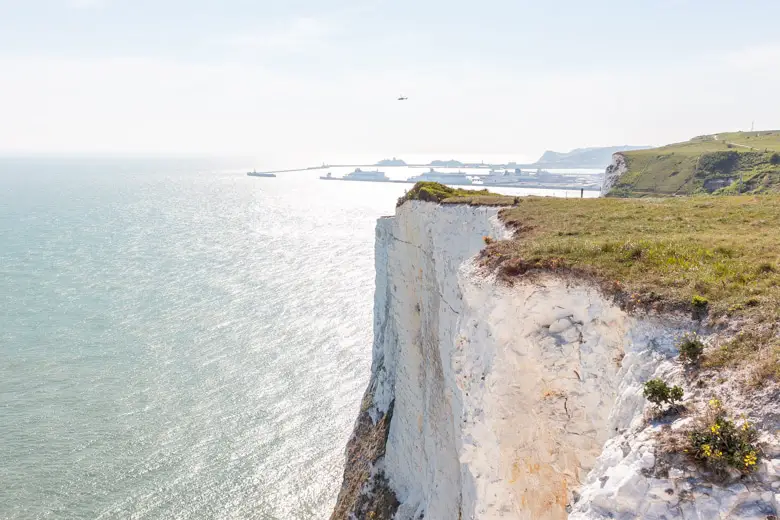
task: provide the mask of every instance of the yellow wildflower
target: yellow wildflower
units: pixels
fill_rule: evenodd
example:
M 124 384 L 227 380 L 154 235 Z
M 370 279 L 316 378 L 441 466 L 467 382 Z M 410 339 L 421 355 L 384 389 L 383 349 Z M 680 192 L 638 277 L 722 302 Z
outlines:
M 708 457 L 712 456 L 712 450 L 710 445 L 709 444 L 705 444 L 701 446 L 703 452 L 706 457 Z
M 745 467 L 748 468 L 757 464 L 757 457 L 756 452 L 752 451 L 745 455 L 744 460 Z
M 719 424 L 713 424 L 715 425 L 711 426 L 711 430 L 713 434 L 718 435 L 720 431 L 721 427 Z
M 720 408 L 721 404 L 721 402 L 717 399 L 711 399 L 709 402 L 710 407 L 714 409 Z
M 751 426 L 751 424 L 747 421 L 745 421 L 742 426 L 742 430 L 745 431 L 747 431 Z
M 718 450 L 716 450 L 713 454 L 713 458 L 717 459 L 722 458 L 723 454 L 722 451 Z

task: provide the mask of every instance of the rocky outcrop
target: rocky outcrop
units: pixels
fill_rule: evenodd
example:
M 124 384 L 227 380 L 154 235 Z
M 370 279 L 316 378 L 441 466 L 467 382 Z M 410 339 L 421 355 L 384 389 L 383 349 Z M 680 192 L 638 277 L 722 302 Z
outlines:
M 754 477 L 716 484 L 692 466 L 664 457 L 658 447 L 660 429 L 683 428 L 685 419 L 659 424 L 648 421 L 641 384 L 656 375 L 686 384 L 675 358 L 676 336 L 697 326 L 687 318 L 674 316 L 631 316 L 590 285 L 547 275 L 507 287 L 482 270 L 474 256 L 484 245 L 484 237 L 501 238 L 507 233 L 493 208 L 408 201 L 399 208 L 395 217 L 380 219 L 377 225 L 373 363 L 370 384 L 348 449 L 344 483 L 332 519 L 505 519 L 762 518 L 777 513 L 780 460 L 775 457 L 776 438 L 766 438 L 768 457 Z M 692 391 L 689 408 L 706 398 L 703 391 Z
M 619 152 L 612 155 L 612 162 L 606 169 L 602 185 L 601 193 L 605 195 L 608 193 L 617 182 L 620 177 L 628 171 L 627 161 L 624 154 Z

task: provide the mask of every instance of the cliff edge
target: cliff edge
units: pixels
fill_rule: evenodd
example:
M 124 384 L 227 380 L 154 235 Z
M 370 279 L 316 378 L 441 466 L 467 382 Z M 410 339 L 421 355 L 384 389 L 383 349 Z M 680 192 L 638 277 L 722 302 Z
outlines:
M 780 500 L 780 400 L 774 380 L 775 359 L 761 374 L 763 381 L 750 380 L 758 364 L 692 368 L 678 360 L 681 335 L 697 331 L 711 356 L 735 332 L 717 318 L 717 306 L 706 316 L 675 305 L 662 289 L 651 299 L 636 297 L 624 284 L 612 291 L 572 258 L 583 231 L 551 218 L 547 204 L 557 207 L 557 220 L 580 214 L 599 209 L 582 201 L 550 201 L 527 199 L 509 209 L 477 205 L 403 201 L 394 215 L 377 223 L 373 361 L 370 381 L 347 453 L 344 482 L 331 519 L 455 519 L 748 518 L 765 520 L 777 514 Z M 683 440 L 715 395 L 748 418 L 760 433 L 760 453 L 754 466 L 719 473 L 673 445 Z M 643 397 L 644 382 L 657 378 L 686 390 L 680 408 L 661 414 Z M 649 253 L 627 253 L 633 263 L 651 262 Z M 559 229 L 546 243 L 542 221 Z M 630 201 L 600 200 L 596 204 L 619 204 Z M 536 246 L 536 255 L 517 248 Z M 559 252 L 545 257 L 543 247 Z M 555 240 L 567 242 L 568 252 Z

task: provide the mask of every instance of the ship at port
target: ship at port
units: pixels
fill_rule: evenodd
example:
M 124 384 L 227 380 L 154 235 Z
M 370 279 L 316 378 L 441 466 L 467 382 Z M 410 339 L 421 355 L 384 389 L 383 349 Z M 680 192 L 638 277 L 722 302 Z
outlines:
M 451 185 L 469 185 L 473 184 L 472 179 L 463 172 L 451 173 L 435 171 L 432 167 L 429 171 L 409 178 L 407 181 L 415 183 L 421 181 L 439 182 L 439 183 Z
M 385 173 L 377 170 L 363 170 L 357 167 L 354 171 L 347 174 L 340 178 L 336 177 L 332 177 L 332 173 L 327 173 L 327 175 L 319 178 L 325 180 L 349 180 L 354 181 L 377 182 L 388 182 L 390 180 Z
M 594 183 L 592 177 L 580 175 L 571 175 L 553 173 L 540 169 L 533 171 L 524 171 L 519 168 L 513 169 L 491 169 L 487 175 L 477 173 L 474 178 L 474 184 L 496 187 L 547 187 L 568 186 L 578 189 L 594 189 L 598 183 Z
M 559 174 L 555 174 L 539 169 L 535 171 L 523 171 L 519 168 L 499 170 L 492 169 L 489 174 L 479 177 L 483 184 L 487 185 L 508 184 L 530 182 L 563 183 L 572 180 L 565 175 Z
M 263 177 L 276 177 L 276 174 L 272 173 L 268 173 L 258 172 L 254 170 L 252 171 L 247 173 L 248 176 Z
M 491 170 L 488 175 L 480 176 L 481 183 L 485 185 L 491 185 L 510 184 L 533 181 L 539 181 L 539 175 L 525 174 L 519 169 L 515 169 L 513 170 Z

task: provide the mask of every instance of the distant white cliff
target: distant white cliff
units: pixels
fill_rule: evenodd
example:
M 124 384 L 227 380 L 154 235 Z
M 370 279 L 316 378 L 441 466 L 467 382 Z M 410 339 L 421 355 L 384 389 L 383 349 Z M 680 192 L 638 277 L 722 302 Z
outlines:
M 625 155 L 619 152 L 613 154 L 611 163 L 607 166 L 604 177 L 601 191 L 602 195 L 606 195 L 617 182 L 622 175 L 628 171 Z
M 641 383 L 655 376 L 683 385 L 682 369 L 674 361 L 676 336 L 695 325 L 683 317 L 638 317 L 630 315 L 589 285 L 550 276 L 508 287 L 481 270 L 475 256 L 484 246 L 484 237 L 503 238 L 507 233 L 493 208 L 408 201 L 398 209 L 395 217 L 379 219 L 376 234 L 376 282 L 372 376 L 347 454 L 344 483 L 332 518 L 461 520 L 466 519 L 653 519 L 772 518 L 780 504 L 780 465 L 776 438 L 767 439 L 767 456 L 757 474 L 737 483 L 719 484 L 706 481 L 693 466 L 671 464 L 655 449 L 660 426 L 647 422 Z M 685 388 L 691 399 L 704 399 L 702 391 Z M 687 419 L 679 418 L 666 428 L 679 428 Z

